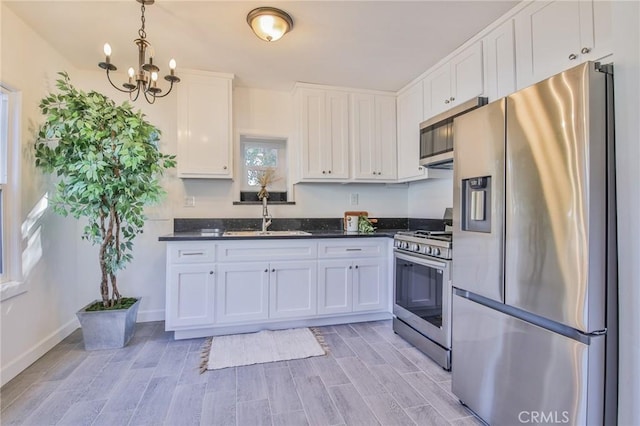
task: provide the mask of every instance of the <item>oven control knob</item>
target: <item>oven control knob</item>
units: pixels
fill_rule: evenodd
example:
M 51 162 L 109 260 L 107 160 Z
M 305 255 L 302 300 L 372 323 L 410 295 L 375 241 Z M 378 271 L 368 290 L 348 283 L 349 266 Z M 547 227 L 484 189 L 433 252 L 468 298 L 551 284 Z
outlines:
M 431 254 L 432 250 L 430 246 L 426 246 L 424 250 L 424 253 L 427 254 Z
M 432 250 L 432 254 L 436 256 L 440 255 L 440 249 L 435 247 Z
M 409 250 L 415 252 L 419 251 L 419 245 L 416 243 L 411 243 L 409 247 Z

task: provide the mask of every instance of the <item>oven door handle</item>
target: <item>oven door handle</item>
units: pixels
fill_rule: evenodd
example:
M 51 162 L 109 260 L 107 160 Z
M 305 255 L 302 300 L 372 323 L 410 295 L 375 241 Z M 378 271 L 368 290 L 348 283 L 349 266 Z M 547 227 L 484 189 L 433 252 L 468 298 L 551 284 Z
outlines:
M 395 249 L 394 250 L 394 254 L 395 258 L 433 268 L 440 269 L 445 269 L 448 267 L 448 263 L 443 262 L 435 260 L 427 259 L 419 255 L 409 255 Z

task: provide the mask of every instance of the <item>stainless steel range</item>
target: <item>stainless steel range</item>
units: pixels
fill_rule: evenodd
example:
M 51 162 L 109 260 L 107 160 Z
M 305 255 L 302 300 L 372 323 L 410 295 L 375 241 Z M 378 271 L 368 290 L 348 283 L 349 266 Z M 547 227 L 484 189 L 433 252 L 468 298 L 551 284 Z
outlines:
M 393 328 L 396 332 L 447 370 L 451 370 L 451 304 L 452 290 L 450 276 L 452 253 L 452 232 L 417 230 L 397 233 L 394 239 L 394 287 Z

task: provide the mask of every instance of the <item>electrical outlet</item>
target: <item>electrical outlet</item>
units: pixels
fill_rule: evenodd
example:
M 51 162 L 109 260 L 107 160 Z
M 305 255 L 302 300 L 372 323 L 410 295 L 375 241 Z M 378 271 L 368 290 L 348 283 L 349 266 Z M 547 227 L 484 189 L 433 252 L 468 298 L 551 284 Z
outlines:
M 184 207 L 195 207 L 195 196 L 185 196 L 184 201 Z
M 351 193 L 350 196 L 350 205 L 354 206 L 358 205 L 358 198 L 359 198 L 357 193 Z

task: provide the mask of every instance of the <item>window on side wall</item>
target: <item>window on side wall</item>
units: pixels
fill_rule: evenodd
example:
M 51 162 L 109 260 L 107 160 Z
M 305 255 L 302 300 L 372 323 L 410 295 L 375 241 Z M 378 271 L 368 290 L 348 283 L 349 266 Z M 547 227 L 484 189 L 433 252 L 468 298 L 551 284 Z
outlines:
M 18 188 L 20 151 L 19 146 L 19 93 L 0 83 L 0 301 L 25 291 L 21 281 L 22 276 L 21 263 L 20 237 L 21 233 L 19 225 L 20 205 L 20 194 Z
M 257 194 L 260 190 L 261 186 L 260 180 L 267 170 L 272 169 L 274 172 L 275 179 L 266 186 L 269 193 L 269 202 L 287 202 L 287 166 L 286 141 L 282 139 L 272 139 L 242 136 L 240 140 L 241 144 L 242 171 L 241 184 L 240 201 L 259 201 Z

